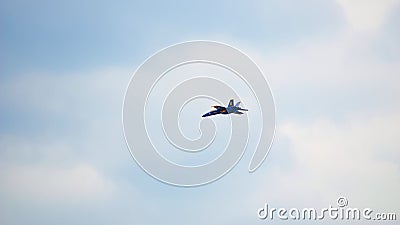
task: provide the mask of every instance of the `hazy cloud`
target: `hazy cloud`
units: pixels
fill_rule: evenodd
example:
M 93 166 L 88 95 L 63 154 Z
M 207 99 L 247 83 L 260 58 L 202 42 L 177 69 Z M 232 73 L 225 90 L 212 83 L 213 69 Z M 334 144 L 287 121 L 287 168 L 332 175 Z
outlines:
M 349 23 L 354 29 L 362 31 L 375 31 L 380 28 L 381 25 L 385 23 L 387 18 L 393 7 L 400 3 L 398 0 L 336 0 L 338 4 L 342 7 L 346 17 Z

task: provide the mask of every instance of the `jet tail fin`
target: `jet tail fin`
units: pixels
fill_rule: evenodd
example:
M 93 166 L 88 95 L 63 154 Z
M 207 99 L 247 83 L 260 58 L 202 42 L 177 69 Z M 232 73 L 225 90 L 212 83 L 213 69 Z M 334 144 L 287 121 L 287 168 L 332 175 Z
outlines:
M 239 106 L 241 102 L 240 101 L 236 103 L 235 106 L 235 107 L 239 107 Z
M 230 107 L 234 105 L 234 100 L 232 99 L 231 98 L 228 104 L 228 107 Z

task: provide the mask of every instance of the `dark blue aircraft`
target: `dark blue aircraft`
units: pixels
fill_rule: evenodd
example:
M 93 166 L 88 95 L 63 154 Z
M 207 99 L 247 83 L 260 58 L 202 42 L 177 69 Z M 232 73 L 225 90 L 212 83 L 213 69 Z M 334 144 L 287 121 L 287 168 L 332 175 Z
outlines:
M 248 111 L 248 109 L 244 109 L 239 107 L 240 103 L 241 102 L 237 102 L 235 106 L 234 104 L 234 100 L 232 99 L 231 99 L 227 107 L 219 106 L 213 106 L 216 110 L 211 111 L 203 115 L 202 117 L 206 117 L 218 114 L 232 114 L 230 113 L 239 114 L 244 114 L 239 110 L 244 111 Z

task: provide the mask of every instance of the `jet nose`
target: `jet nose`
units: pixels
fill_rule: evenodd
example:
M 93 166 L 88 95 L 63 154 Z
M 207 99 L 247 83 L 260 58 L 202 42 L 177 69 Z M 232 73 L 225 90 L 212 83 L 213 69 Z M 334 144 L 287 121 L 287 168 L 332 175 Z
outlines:
M 205 113 L 207 114 L 202 115 L 202 117 L 207 117 L 211 115 L 210 113 Z

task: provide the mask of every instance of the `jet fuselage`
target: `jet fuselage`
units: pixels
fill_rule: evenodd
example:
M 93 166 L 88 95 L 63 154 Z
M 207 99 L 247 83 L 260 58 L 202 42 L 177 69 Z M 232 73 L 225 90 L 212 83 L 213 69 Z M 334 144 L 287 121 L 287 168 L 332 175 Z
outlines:
M 234 101 L 235 100 L 231 99 L 227 107 L 219 106 L 213 106 L 216 110 L 211 111 L 203 115 L 202 117 L 206 117 L 218 114 L 232 114 L 230 113 L 239 114 L 243 114 L 243 113 L 239 111 L 249 111 L 246 109 L 242 109 L 244 108 L 239 107 L 240 103 L 239 101 L 236 105 L 234 105 Z

